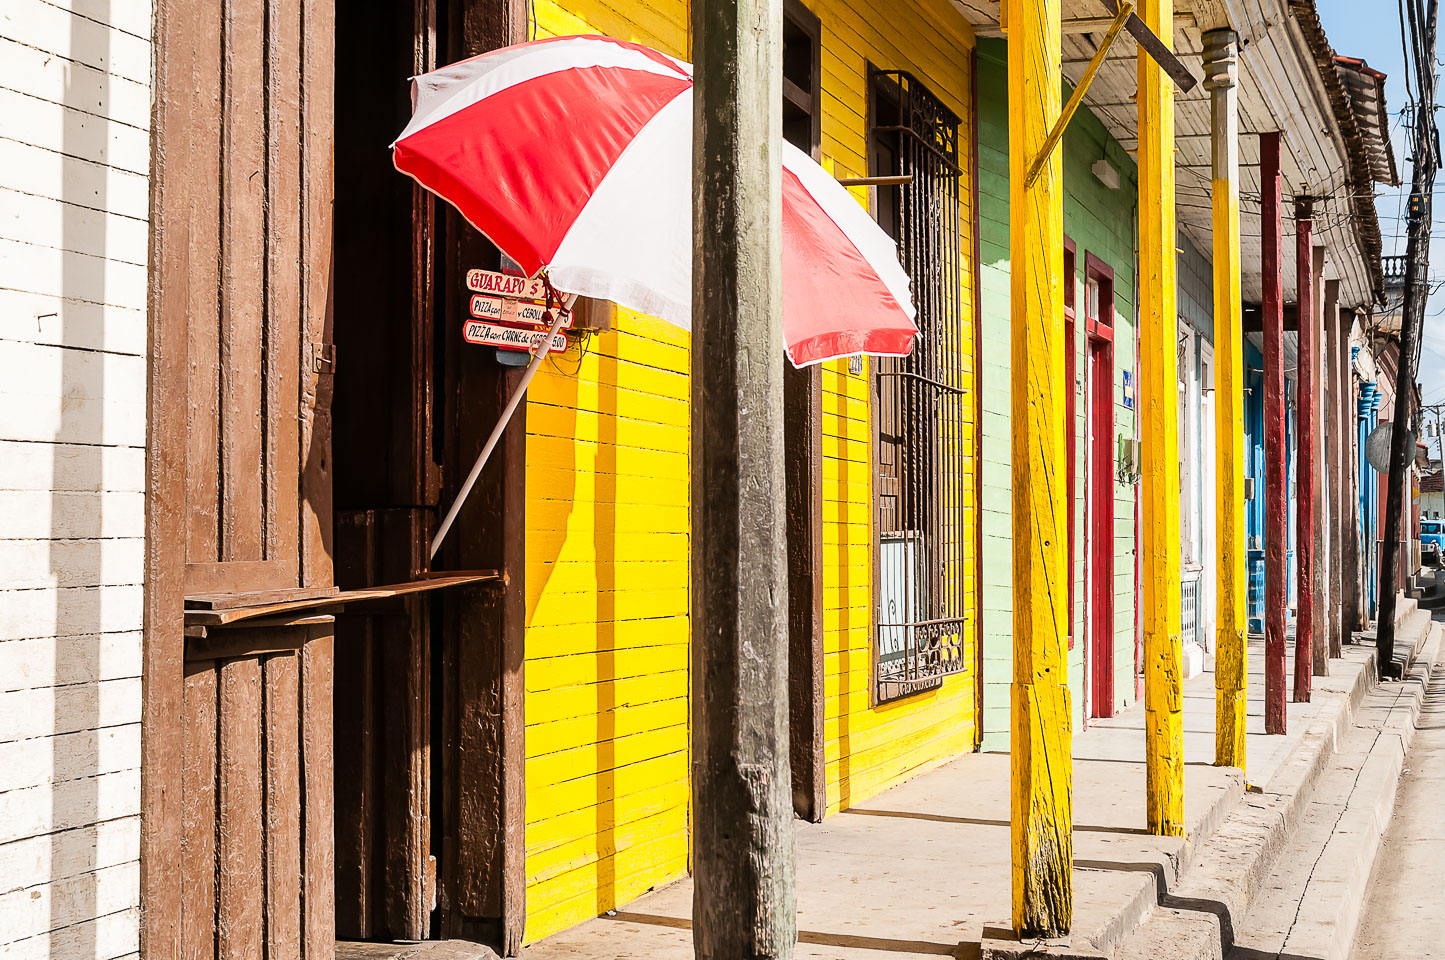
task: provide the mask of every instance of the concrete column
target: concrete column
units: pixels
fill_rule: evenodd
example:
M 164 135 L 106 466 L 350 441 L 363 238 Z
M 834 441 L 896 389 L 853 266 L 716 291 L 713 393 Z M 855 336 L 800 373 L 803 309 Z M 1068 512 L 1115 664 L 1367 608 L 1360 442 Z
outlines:
M 694 866 L 693 937 L 697 958 L 790 958 L 797 939 L 788 712 L 787 570 L 785 549 L 781 305 L 781 0 L 694 0 L 693 335 L 692 415 L 693 499 Z
M 1221 28 L 1204 34 L 1205 86 L 1211 93 L 1215 413 L 1216 419 L 1217 632 L 1216 637 L 1216 765 L 1245 768 L 1247 591 L 1244 480 L 1246 458 L 1243 427 L 1244 394 L 1240 240 L 1238 189 L 1238 129 L 1236 83 L 1236 33 Z
M 1063 276 L 1062 223 L 1062 160 L 1059 150 L 1051 151 L 1031 186 L 1026 177 L 1060 114 L 1061 0 L 1006 0 L 1008 44 L 1012 349 L 1011 413 L 1014 622 L 1011 743 L 1012 921 L 1020 938 L 1067 934 L 1072 920 L 1071 706 L 1067 678 L 1069 500 L 1067 494 L 1065 399 L 1072 386 L 1066 379 L 1063 310 Z
M 1285 734 L 1286 635 L 1287 471 L 1283 358 L 1283 306 L 1281 294 L 1282 188 L 1280 177 L 1280 136 L 1278 131 L 1260 134 L 1262 209 L 1262 316 L 1264 348 L 1263 388 L 1264 392 L 1265 601 L 1266 662 L 1265 667 L 1266 733 Z

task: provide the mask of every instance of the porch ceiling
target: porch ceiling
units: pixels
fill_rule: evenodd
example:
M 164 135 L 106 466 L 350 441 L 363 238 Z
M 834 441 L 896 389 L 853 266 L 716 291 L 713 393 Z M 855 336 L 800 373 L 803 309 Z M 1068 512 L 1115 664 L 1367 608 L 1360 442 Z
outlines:
M 1372 286 L 1359 233 L 1353 223 L 1345 144 L 1303 34 L 1280 0 L 1176 0 L 1173 44 L 1175 52 L 1201 81 L 1189 93 L 1176 95 L 1176 215 L 1182 231 L 1207 257 L 1211 248 L 1210 96 L 1203 86 L 1202 32 L 1232 23 L 1240 36 L 1239 100 L 1242 285 L 1246 301 L 1261 300 L 1261 256 L 1259 132 L 1283 131 L 1281 152 L 1284 187 L 1284 298 L 1295 300 L 1293 197 L 1316 196 L 1315 240 L 1326 247 L 1325 277 L 1341 280 L 1340 304 L 1349 307 L 1369 304 Z M 1089 90 L 1084 101 L 1128 152 L 1135 154 L 1137 146 L 1137 44 L 1123 32 Z M 1063 0 L 1062 70 L 1072 84 L 1078 81 L 1107 29 L 1108 13 L 1098 0 Z M 982 36 L 1000 36 L 997 0 L 951 0 Z

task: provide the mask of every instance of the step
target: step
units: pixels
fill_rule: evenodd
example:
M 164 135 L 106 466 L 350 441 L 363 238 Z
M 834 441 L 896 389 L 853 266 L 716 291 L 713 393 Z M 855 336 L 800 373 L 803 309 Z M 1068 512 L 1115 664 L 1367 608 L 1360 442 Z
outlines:
M 1334 719 L 1320 718 L 1306 736 L 1315 747 L 1302 749 L 1260 793 L 1253 793 L 1198 852 L 1192 869 L 1114 954 L 1127 960 L 1223 958 L 1236 941 L 1265 949 L 1262 955 L 1325 957 L 1326 953 L 1308 952 L 1340 942 L 1347 951 L 1357 925 L 1361 891 L 1347 885 L 1365 883 L 1392 805 L 1401 764 L 1440 642 L 1440 629 L 1429 630 L 1430 642 L 1405 683 L 1373 684 L 1373 669 L 1361 672 L 1372 680 L 1361 697 L 1350 696 Z M 1282 903 L 1291 896 L 1300 907 L 1287 930 L 1268 930 L 1262 920 L 1265 902 Z M 1355 877 L 1342 886 L 1325 882 L 1324 877 Z

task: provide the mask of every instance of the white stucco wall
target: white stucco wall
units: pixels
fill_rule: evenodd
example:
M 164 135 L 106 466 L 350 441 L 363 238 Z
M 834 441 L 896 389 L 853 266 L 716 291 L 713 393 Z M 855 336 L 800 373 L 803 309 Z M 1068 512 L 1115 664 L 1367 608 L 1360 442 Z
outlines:
M 0 956 L 111 959 L 138 953 L 141 654 L 144 498 L 146 280 L 152 11 L 149 0 L 7 0 L 0 8 Z

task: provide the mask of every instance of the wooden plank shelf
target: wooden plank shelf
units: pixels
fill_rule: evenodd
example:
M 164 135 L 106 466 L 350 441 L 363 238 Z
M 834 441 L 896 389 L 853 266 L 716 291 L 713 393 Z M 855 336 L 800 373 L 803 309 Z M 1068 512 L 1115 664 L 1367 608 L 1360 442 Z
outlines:
M 218 627 L 266 618 L 276 618 L 304 611 L 332 613 L 346 604 L 402 596 L 456 586 L 490 583 L 505 585 L 507 579 L 502 572 L 495 570 L 478 570 L 455 573 L 434 572 L 414 581 L 353 590 L 338 590 L 313 597 L 283 599 L 237 606 L 202 607 L 200 603 L 193 604 L 191 596 L 186 598 L 185 623 L 188 627 Z M 207 603 L 214 602 L 216 595 L 208 594 L 203 600 Z

